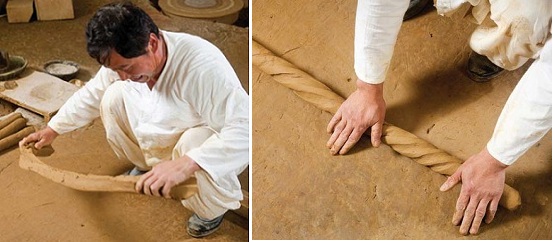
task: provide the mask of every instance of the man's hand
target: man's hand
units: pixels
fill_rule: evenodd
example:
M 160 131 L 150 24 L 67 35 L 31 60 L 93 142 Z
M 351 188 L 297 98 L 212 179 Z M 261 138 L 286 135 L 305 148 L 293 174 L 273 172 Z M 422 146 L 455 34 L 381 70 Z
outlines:
M 371 127 L 371 142 L 374 147 L 378 147 L 381 142 L 382 127 L 384 122 L 386 106 L 383 96 L 383 84 L 369 84 L 357 79 L 357 90 L 349 96 L 347 100 L 340 107 L 329 123 L 327 128 L 327 132 L 332 134 L 326 145 L 333 155 L 340 153 L 341 155 L 345 154 L 355 145 L 366 130 Z
M 31 134 L 24 138 L 19 142 L 19 146 L 24 146 L 30 143 L 35 142 L 35 147 L 36 149 L 40 149 L 46 145 L 50 145 L 59 134 L 53 130 L 53 129 L 48 126 L 47 127 L 41 130 Z
M 135 188 L 138 193 L 142 192 L 147 195 L 162 196 L 166 198 L 171 198 L 170 192 L 173 187 L 185 181 L 193 175 L 195 171 L 197 171 L 201 169 L 194 160 L 187 156 L 182 157 L 174 160 L 164 161 L 159 163 L 152 168 L 152 170 L 142 175 L 136 184 Z
M 445 183 L 440 188 L 441 191 L 446 191 L 450 189 L 459 182 L 462 182 L 462 188 L 456 204 L 456 211 L 451 222 L 455 225 L 461 225 L 459 232 L 465 235 L 468 233 L 477 234 L 483 218 L 487 224 L 491 223 L 495 215 L 503 191 L 505 178 L 505 170 L 508 166 L 503 164 L 490 155 L 486 148 L 479 153 L 471 157 L 461 165 L 453 175 L 449 177 Z

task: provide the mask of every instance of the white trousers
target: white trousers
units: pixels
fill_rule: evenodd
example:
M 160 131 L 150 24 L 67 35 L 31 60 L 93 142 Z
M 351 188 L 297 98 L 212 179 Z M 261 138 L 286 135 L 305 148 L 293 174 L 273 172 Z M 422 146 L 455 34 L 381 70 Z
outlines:
M 448 15 L 467 2 L 472 5 L 466 14 L 466 18 L 475 23 L 479 24 L 471 36 L 469 44 L 474 51 L 482 55 L 486 56 L 496 65 L 508 70 L 514 70 L 522 66 L 530 59 L 536 59 L 539 55 L 541 50 L 550 36 L 552 13 L 552 0 L 435 0 L 435 5 L 439 14 L 444 14 Z
M 100 113 L 103 124 L 105 128 L 108 142 L 116 154 L 119 159 L 133 163 L 139 170 L 146 171 L 150 170 L 157 162 L 153 163 L 151 158 L 146 163 L 145 155 L 138 142 L 132 129 L 130 123 L 129 119 L 133 118 L 128 115 L 126 102 L 124 96 L 125 82 L 121 81 L 117 81 L 111 85 L 106 91 L 102 99 L 100 107 Z M 206 171 L 201 170 L 194 173 L 196 178 L 199 192 L 190 198 L 181 201 L 184 207 L 194 212 L 203 219 L 212 219 L 223 214 L 230 209 L 237 209 L 240 205 L 239 201 L 232 201 L 221 193 L 221 190 Z M 156 151 L 161 156 L 156 159 L 158 162 L 169 158 L 174 159 L 181 157 L 186 154 L 186 152 L 203 144 L 215 131 L 208 127 L 203 126 L 201 127 L 195 127 L 185 130 L 180 136 L 171 149 Z

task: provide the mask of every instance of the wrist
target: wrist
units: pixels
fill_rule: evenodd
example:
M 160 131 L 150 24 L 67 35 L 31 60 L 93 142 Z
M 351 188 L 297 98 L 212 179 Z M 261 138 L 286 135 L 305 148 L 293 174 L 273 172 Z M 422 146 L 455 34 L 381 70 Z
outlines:
M 201 167 L 196 163 L 197 162 L 188 156 L 186 155 L 182 157 L 185 159 L 187 170 L 192 174 L 197 171 L 201 170 Z
M 373 96 L 377 96 L 382 97 L 383 95 L 383 83 L 375 84 L 368 83 L 361 81 L 363 80 L 358 79 L 356 83 L 357 90 L 371 95 Z
M 500 161 L 490 154 L 490 153 L 486 147 L 481 151 L 481 155 L 485 157 L 486 162 L 488 162 L 490 166 L 499 171 L 504 170 L 509 166 L 505 164 Z
M 49 133 L 48 134 L 54 138 L 55 138 L 60 134 L 54 130 L 54 129 L 49 126 L 46 126 L 45 130 Z

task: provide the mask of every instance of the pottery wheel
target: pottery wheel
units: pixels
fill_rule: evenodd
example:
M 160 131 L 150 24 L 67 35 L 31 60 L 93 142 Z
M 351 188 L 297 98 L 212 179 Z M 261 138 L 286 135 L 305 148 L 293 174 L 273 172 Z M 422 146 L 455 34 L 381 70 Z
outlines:
M 183 17 L 196 18 L 216 18 L 236 13 L 242 9 L 244 5 L 243 0 L 160 0 L 159 5 L 165 13 L 166 13 Z
M 7 72 L 9 69 L 10 60 L 9 57 L 8 53 L 0 50 L 0 74 Z

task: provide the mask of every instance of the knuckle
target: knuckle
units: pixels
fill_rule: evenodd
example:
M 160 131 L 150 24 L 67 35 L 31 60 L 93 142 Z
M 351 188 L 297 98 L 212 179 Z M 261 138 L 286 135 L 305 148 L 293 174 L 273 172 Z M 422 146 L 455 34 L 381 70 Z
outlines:
M 351 143 L 357 143 L 360 137 L 357 135 L 351 135 L 348 139 L 348 141 L 346 142 Z
M 373 135 L 379 135 L 381 132 L 382 131 L 378 128 L 372 128 L 371 133 Z
M 469 217 L 473 214 L 471 213 L 475 210 L 472 210 L 472 209 L 468 207 L 465 211 L 464 213 L 464 217 Z
M 339 137 L 345 140 L 349 138 L 348 137 L 350 136 L 350 133 L 346 131 L 345 131 L 341 133 Z
M 477 217 L 484 217 L 485 215 L 485 211 L 481 210 L 477 210 L 475 214 Z
M 355 129 L 354 129 L 357 133 L 361 133 L 365 132 L 368 128 L 370 126 L 360 125 L 359 126 L 355 126 Z
M 466 194 L 470 194 L 474 193 L 474 187 L 470 185 L 467 183 L 462 183 L 462 192 Z
M 491 192 L 487 192 L 487 197 L 491 199 L 494 198 L 501 196 L 502 194 L 498 192 L 494 191 L 489 191 Z
M 457 204 L 456 206 L 456 210 L 459 211 L 463 211 L 465 208 L 466 207 L 465 204 Z

